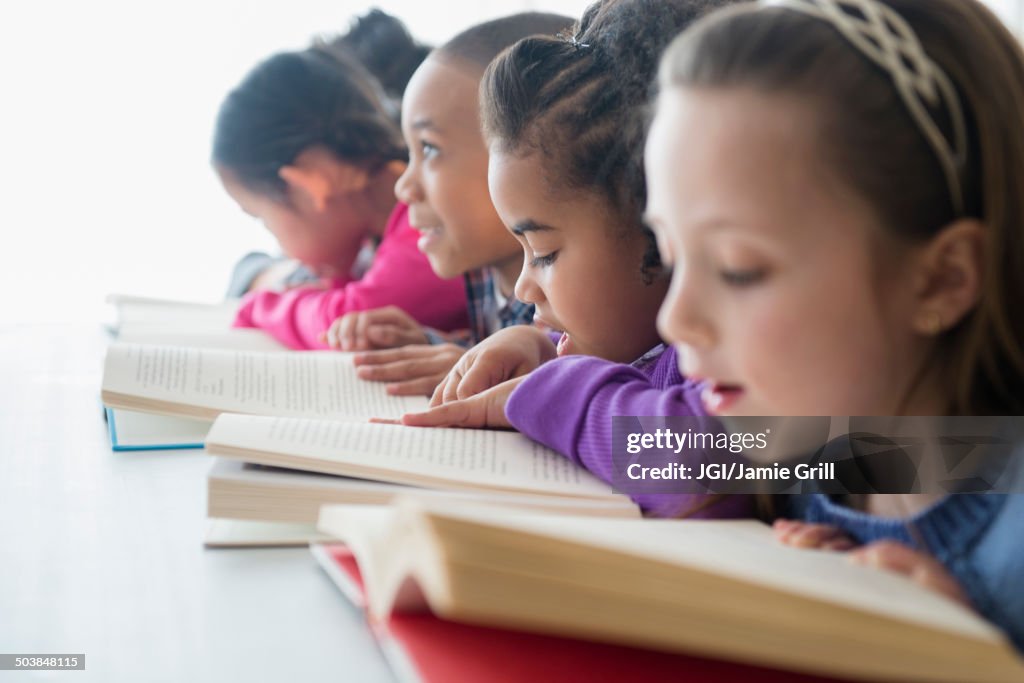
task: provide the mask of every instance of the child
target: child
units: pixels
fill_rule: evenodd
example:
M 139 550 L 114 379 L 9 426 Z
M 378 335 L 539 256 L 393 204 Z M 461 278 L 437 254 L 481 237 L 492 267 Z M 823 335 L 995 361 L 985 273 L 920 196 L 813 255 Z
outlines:
M 401 98 L 410 77 L 429 52 L 430 48 L 417 42 L 400 20 L 378 9 L 374 9 L 356 18 L 347 32 L 330 40 L 316 38 L 312 45 L 336 54 L 339 52 L 359 62 L 377 82 L 383 92 L 382 103 L 390 118 L 398 122 Z M 234 268 L 227 293 L 228 298 L 239 298 L 250 290 L 265 289 L 278 289 L 317 282 L 318 278 L 295 260 L 272 256 L 261 252 L 249 252 Z M 352 272 L 357 276 L 368 264 L 366 257 L 372 258 L 372 245 L 366 245 Z
M 470 318 L 469 338 L 456 341 L 476 343 L 501 328 L 533 321 L 533 307 L 514 299 L 513 288 L 522 266 L 520 245 L 505 229 L 492 204 L 487 187 L 488 153 L 481 135 L 478 104 L 479 82 L 488 63 L 502 50 L 522 38 L 537 34 L 553 34 L 571 25 L 572 19 L 554 14 L 522 13 L 480 24 L 465 31 L 434 52 L 413 75 L 403 99 L 402 128 L 410 153 L 410 164 L 395 186 L 397 198 L 410 206 L 410 221 L 420 232 L 419 247 L 440 277 L 465 276 Z M 391 392 L 429 394 L 465 350 L 437 335 L 430 335 L 406 315 L 391 309 L 352 315 L 334 324 L 328 341 L 338 348 L 358 350 L 419 341 L 420 345 L 357 357 L 364 379 L 391 381 Z
M 218 116 L 213 147 L 213 164 L 228 194 L 248 213 L 256 217 L 275 235 L 285 252 L 305 265 L 321 282 L 284 291 L 254 291 L 243 299 L 234 325 L 262 328 L 292 349 L 324 348 L 321 336 L 340 314 L 392 304 L 400 307 L 422 323 L 450 331 L 466 326 L 465 296 L 460 282 L 439 279 L 416 248 L 417 233 L 408 225 L 407 207 L 393 202 L 392 186 L 405 167 L 406 151 L 376 81 L 344 51 L 321 45 L 299 52 L 279 54 L 259 64 L 225 100 Z M 373 263 L 357 280 L 351 271 L 365 242 L 379 241 Z
M 658 322 L 665 338 L 676 344 L 684 373 L 706 381 L 705 406 L 720 415 L 1012 415 L 1024 412 L 1024 319 L 1013 309 L 1024 293 L 1024 55 L 1012 35 L 977 0 L 790 0 L 722 11 L 684 34 L 664 58 L 657 112 L 647 144 L 648 214 L 674 278 Z M 1024 648 L 1024 546 L 1020 543 L 1024 495 L 926 495 L 868 496 L 859 506 L 821 495 L 793 496 L 787 514 L 826 527 L 778 522 L 778 535 L 788 542 L 842 549 L 865 543 L 855 556 L 864 563 L 896 571 L 972 605 Z
M 488 394 L 494 414 L 483 421 L 493 426 L 513 426 L 610 482 L 613 478 L 611 415 L 662 415 L 666 388 L 687 414 L 702 414 L 698 387 L 679 376 L 673 351 L 664 349 L 654 324 L 666 287 L 651 235 L 640 220 L 644 201 L 642 114 L 661 53 L 675 35 L 712 5 L 694 0 L 606 0 L 590 6 L 572 38 L 532 38 L 520 42 L 490 65 L 481 90 L 485 130 L 491 150 L 489 177 L 492 198 L 507 227 L 522 243 L 526 262 L 516 288 L 517 296 L 537 306 L 537 319 L 563 332 L 556 343 L 534 328 L 504 330 L 468 352 L 434 394 L 434 405 L 467 397 L 497 385 Z M 644 493 L 633 497 L 648 514 L 659 516 L 688 514 L 711 501 L 700 496 Z M 460 423 L 443 409 L 430 415 L 405 417 L 408 424 Z M 733 499 L 714 506 L 716 516 L 747 511 L 747 500 Z

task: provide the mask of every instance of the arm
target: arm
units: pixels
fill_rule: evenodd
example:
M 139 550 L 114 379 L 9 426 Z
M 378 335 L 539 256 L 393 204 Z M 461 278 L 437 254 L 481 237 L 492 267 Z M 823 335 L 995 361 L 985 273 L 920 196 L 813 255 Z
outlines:
M 614 466 L 612 455 L 612 416 L 682 416 L 703 414 L 698 387 L 679 378 L 677 373 L 672 373 L 679 383 L 662 388 L 656 385 L 642 372 L 632 367 L 583 356 L 572 356 L 558 359 L 542 365 L 527 376 L 512 393 L 505 407 L 505 415 L 514 427 L 528 436 L 561 453 L 605 481 L 613 482 Z M 669 517 L 687 513 L 704 504 L 714 503 L 697 516 L 743 516 L 751 513 L 750 501 L 747 497 L 733 496 L 714 502 L 706 496 L 694 494 L 651 494 L 637 494 L 632 498 L 651 515 Z M 657 362 L 663 371 L 666 363 L 675 363 L 675 354 L 669 351 Z
M 433 273 L 427 260 L 416 248 L 417 233 L 402 221 L 390 228 L 379 248 L 374 263 L 362 279 L 331 289 L 302 287 L 283 292 L 254 292 L 244 298 L 236 318 L 235 326 L 262 328 L 289 347 L 299 349 L 328 348 L 321 335 L 328 330 L 334 320 L 349 312 L 368 310 L 392 305 L 410 313 L 419 323 L 445 329 L 453 329 L 466 326 L 466 308 L 464 287 L 461 279 L 441 280 Z

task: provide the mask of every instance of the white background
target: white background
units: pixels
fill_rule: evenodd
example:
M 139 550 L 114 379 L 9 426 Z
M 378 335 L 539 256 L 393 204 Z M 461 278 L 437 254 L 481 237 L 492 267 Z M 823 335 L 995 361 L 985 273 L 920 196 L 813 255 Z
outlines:
M 104 295 L 115 292 L 207 301 L 220 299 L 233 261 L 250 249 L 273 249 L 273 242 L 263 228 L 239 211 L 223 193 L 208 164 L 212 124 L 221 98 L 256 61 L 278 50 L 303 48 L 312 35 L 343 32 L 351 18 L 372 5 L 344 0 L 176 0 L 61 0 L 41 2 L 11 0 L 0 7 L 0 304 L 0 323 L 96 320 L 102 316 Z M 436 44 L 481 20 L 525 9 L 543 9 L 578 16 L 587 0 L 390 0 L 375 5 L 404 19 L 417 38 Z M 1024 25 L 1024 0 L 990 0 L 990 4 L 1016 29 Z

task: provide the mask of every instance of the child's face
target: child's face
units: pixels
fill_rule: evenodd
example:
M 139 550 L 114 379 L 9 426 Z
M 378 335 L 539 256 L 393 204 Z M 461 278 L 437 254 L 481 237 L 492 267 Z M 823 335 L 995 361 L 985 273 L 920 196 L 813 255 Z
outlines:
M 648 217 L 656 233 L 663 258 L 674 267 L 671 288 L 658 318 L 661 334 L 678 347 L 681 372 L 709 382 L 703 398 L 711 413 L 741 415 L 893 415 L 905 396 L 922 353 L 910 322 L 914 288 L 900 262 L 908 257 L 910 248 L 885 235 L 865 203 L 838 181 L 819 150 L 821 134 L 810 103 L 738 89 L 707 90 L 671 88 L 662 95 L 645 150 L 649 188 Z
M 536 305 L 537 322 L 565 332 L 559 345 L 559 354 L 587 354 L 619 362 L 633 361 L 659 342 L 655 326 L 657 311 L 668 285 L 663 279 L 648 285 L 643 282 L 641 267 L 646 241 L 638 235 L 623 236 L 624 228 L 606 201 L 592 193 L 565 191 L 555 196 L 547 181 L 545 165 L 538 153 L 521 158 L 492 150 L 489 171 L 490 192 L 501 219 L 523 247 L 524 265 L 516 287 L 516 298 Z
M 285 254 L 300 261 L 313 272 L 322 277 L 343 277 L 349 273 L 366 236 L 361 224 L 344 206 L 333 206 L 323 210 L 314 210 L 304 199 L 288 189 L 286 197 L 282 200 L 253 191 L 240 182 L 230 170 L 218 169 L 218 174 L 225 190 L 244 212 L 260 220 L 273 235 Z
M 487 150 L 483 142 L 478 111 L 478 89 L 481 72 L 454 60 L 435 56 L 427 59 L 414 74 L 404 94 L 402 109 L 402 130 L 410 155 L 410 164 L 395 186 L 396 198 L 410 206 L 410 223 L 422 233 L 418 245 L 438 275 L 447 278 L 488 265 L 498 265 L 518 257 L 519 245 L 506 231 L 492 206 L 487 187 Z

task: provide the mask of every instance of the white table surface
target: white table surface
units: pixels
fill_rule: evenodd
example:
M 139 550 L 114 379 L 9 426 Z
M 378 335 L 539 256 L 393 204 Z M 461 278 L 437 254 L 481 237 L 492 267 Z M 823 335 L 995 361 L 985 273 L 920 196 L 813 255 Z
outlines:
M 359 612 L 347 603 L 305 549 L 204 549 L 205 513 L 205 476 L 211 461 L 201 451 L 111 452 L 99 403 L 102 356 L 107 340 L 100 327 L 9 326 L 0 326 L 0 653 L 86 653 L 86 671 L 0 672 L 0 681 L 286 681 L 290 683 L 391 681 L 392 677 Z

